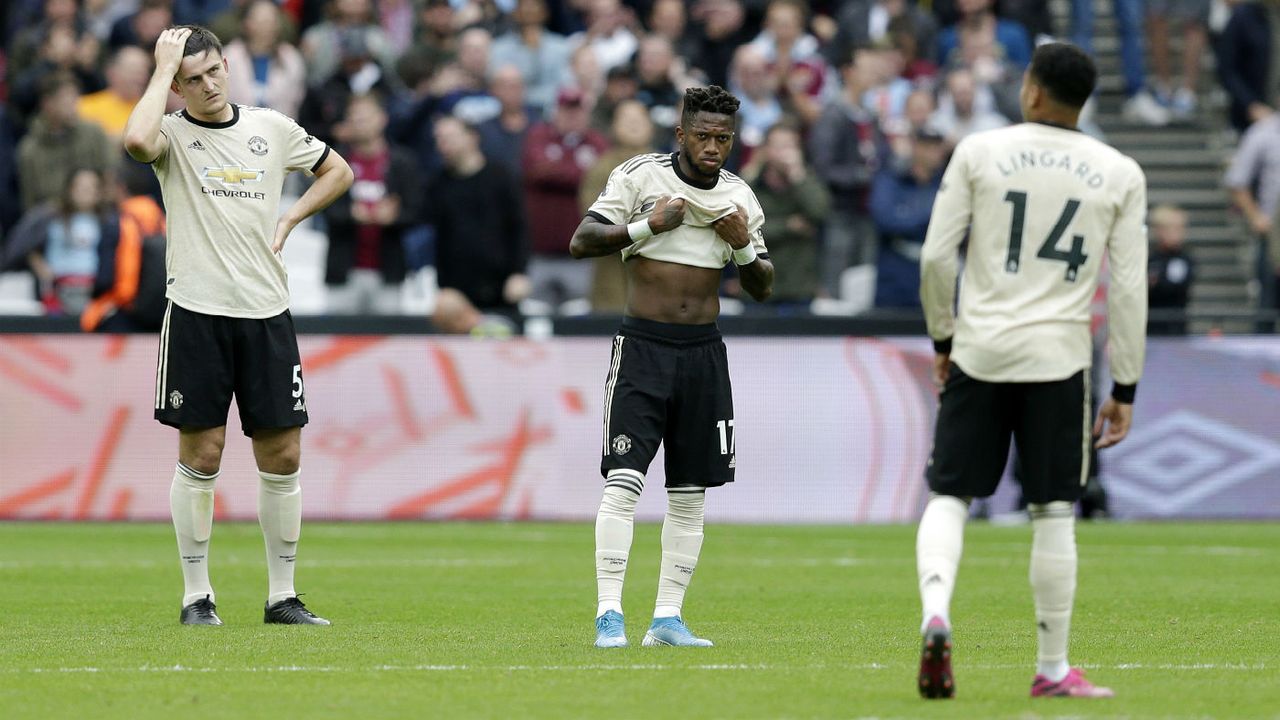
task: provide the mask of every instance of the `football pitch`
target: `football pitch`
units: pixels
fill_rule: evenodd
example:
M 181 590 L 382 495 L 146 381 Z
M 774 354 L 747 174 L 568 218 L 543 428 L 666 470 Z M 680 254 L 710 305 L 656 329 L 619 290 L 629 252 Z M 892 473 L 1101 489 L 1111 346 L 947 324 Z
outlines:
M 1081 524 L 1080 577 L 1070 657 L 1096 682 L 1116 689 L 1114 700 L 1028 699 L 1034 660 L 1034 632 L 1027 574 L 1030 528 L 970 524 L 954 607 L 957 699 L 923 702 L 914 687 L 919 648 L 913 526 L 793 527 L 708 525 L 705 549 L 686 603 L 686 618 L 696 632 L 717 642 L 711 649 L 641 648 L 654 597 L 659 554 L 657 525 L 638 525 L 625 598 L 631 648 L 601 651 L 592 647 L 595 600 L 592 528 L 586 524 L 307 524 L 300 549 L 298 585 L 310 607 L 334 622 L 332 627 L 264 626 L 261 621 L 266 582 L 261 535 L 255 524 L 219 524 L 212 539 L 211 566 L 223 628 L 178 625 L 181 582 L 172 530 L 164 524 L 0 524 L 0 718 L 603 718 L 1037 718 L 1046 717 L 1182 718 L 1280 718 L 1280 524 Z

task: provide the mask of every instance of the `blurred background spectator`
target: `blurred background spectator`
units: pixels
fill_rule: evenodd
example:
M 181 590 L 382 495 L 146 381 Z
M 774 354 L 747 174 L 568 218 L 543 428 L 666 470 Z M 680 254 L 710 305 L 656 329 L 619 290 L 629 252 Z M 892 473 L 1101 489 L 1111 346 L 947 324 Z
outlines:
M 1275 50 L 1274 37 L 1280 31 L 1280 15 L 1274 3 L 1269 4 L 1261 0 L 1228 0 L 1231 10 L 1228 21 L 1216 42 L 1216 57 L 1219 78 L 1230 99 L 1229 118 L 1234 128 L 1242 132 L 1251 124 L 1271 114 L 1275 110 L 1269 102 L 1278 95 L 1271 91 L 1280 79 L 1274 65 L 1280 53 Z
M 1207 25 L 1211 4 L 1210 0 L 1148 0 L 1147 13 L 1147 33 L 1150 44 L 1153 67 L 1156 78 L 1156 96 L 1162 106 L 1168 107 L 1174 120 L 1189 120 L 1198 106 L 1198 88 L 1203 57 L 1208 41 Z M 1176 90 L 1173 78 L 1170 38 L 1174 29 L 1181 30 L 1182 41 L 1181 50 L 1182 70 Z
M 1170 111 L 1161 105 L 1147 86 L 1143 34 L 1143 0 L 1111 0 L 1113 7 L 1121 49 L 1122 68 L 1127 99 L 1122 109 L 1127 119 L 1152 126 L 1165 126 L 1171 121 Z M 1072 0 L 1072 42 L 1093 54 L 1094 0 Z
M 807 310 L 810 301 L 816 296 L 821 280 L 818 265 L 820 239 L 819 230 L 830 214 L 831 200 L 827 188 L 806 163 L 802 138 L 798 126 L 781 121 L 769 129 L 752 165 L 746 171 L 745 178 L 755 192 L 765 216 L 764 234 L 775 269 L 773 293 L 767 302 L 775 306 Z
M 617 166 L 635 156 L 653 150 L 654 128 L 648 109 L 638 100 L 624 100 L 614 108 L 611 138 L 613 145 L 587 170 L 581 182 L 578 193 L 579 219 L 604 190 L 610 174 Z M 620 252 L 592 260 L 590 291 L 588 297 L 592 310 L 596 312 L 622 313 L 626 299 L 625 274 Z
M 527 103 L 544 111 L 552 105 L 561 78 L 569 59 L 570 47 L 564 37 L 545 29 L 548 13 L 545 0 L 518 0 L 510 17 L 513 25 L 511 30 L 494 40 L 490 60 L 493 67 L 511 66 L 521 70 Z
M 306 63 L 309 84 L 316 86 L 324 84 L 352 55 L 357 47 L 361 56 L 372 61 L 371 66 L 363 68 L 365 74 L 374 75 L 376 65 L 378 73 L 393 71 L 395 54 L 391 42 L 377 22 L 373 0 L 331 0 L 326 4 L 327 19 L 303 32 L 300 48 Z M 372 80 L 358 80 L 359 83 L 372 85 Z
M 401 309 L 401 287 L 407 272 L 403 232 L 420 221 L 425 194 L 415 161 L 407 150 L 389 144 L 385 136 L 388 119 L 381 99 L 371 94 L 353 95 L 348 103 L 345 119 L 347 141 L 338 150 L 352 168 L 355 178 L 351 190 L 324 211 L 330 230 L 325 274 L 328 312 L 335 314 L 398 314 Z
M 499 103 L 498 114 L 478 124 L 477 128 L 481 137 L 482 148 L 489 161 L 502 164 L 517 181 L 521 178 L 522 168 L 521 161 L 525 139 L 531 127 L 542 118 L 541 108 L 528 103 L 522 70 L 513 65 L 502 65 L 492 72 L 489 82 L 489 92 Z
M 434 133 L 445 168 L 428 187 L 428 218 L 436 233 L 436 269 L 439 288 L 456 290 L 468 304 L 482 310 L 510 310 L 529 293 L 529 283 L 525 272 L 528 259 L 528 247 L 522 200 L 518 186 L 501 165 L 488 162 L 480 148 L 478 131 L 457 118 L 443 117 L 434 124 Z
M 1240 210 L 1249 229 L 1255 237 L 1256 279 L 1259 286 L 1260 307 L 1267 309 L 1280 308 L 1280 293 L 1276 290 L 1280 281 L 1280 263 L 1273 262 L 1269 248 L 1269 239 L 1275 224 L 1277 206 L 1280 206 L 1280 115 L 1273 113 L 1251 125 L 1244 135 L 1227 171 L 1225 181 L 1235 207 Z M 1269 331 L 1270 323 L 1263 323 L 1258 330 Z
M 73 167 L 84 167 L 102 174 L 109 173 L 116 163 L 120 151 L 97 124 L 81 119 L 77 111 L 80 89 L 77 80 L 68 73 L 56 73 L 45 78 L 42 82 L 39 113 L 32 121 L 28 132 L 18 145 L 18 170 L 22 191 L 22 206 L 27 211 L 44 202 L 65 196 L 68 175 Z
M 1153 242 L 1148 265 L 1149 282 L 1148 299 L 1152 317 L 1148 324 L 1148 332 L 1152 334 L 1179 335 L 1186 333 L 1187 325 L 1185 318 L 1181 316 L 1188 306 L 1190 290 L 1194 277 L 1194 261 L 1184 248 L 1187 231 L 1187 215 L 1181 208 L 1166 204 L 1151 209 L 1149 223 Z M 1177 311 L 1178 317 L 1174 318 L 1164 317 L 1161 311 Z
M 296 118 L 306 93 L 307 72 L 301 52 L 282 38 L 282 13 L 272 0 L 252 0 L 243 6 L 240 37 L 223 46 L 228 65 L 229 96 L 232 102 L 274 109 L 292 118 Z
M 844 92 L 829 99 L 810 133 L 809 146 L 816 174 L 825 182 L 832 198 L 832 213 L 824 229 L 821 267 L 825 292 L 830 295 L 837 295 L 840 274 L 849 266 L 875 263 L 875 241 L 874 228 L 867 213 L 866 198 L 872 180 L 886 152 L 884 137 L 875 115 L 863 106 L 863 98 L 875 79 L 874 55 L 869 49 L 857 48 L 840 65 Z
M 1007 126 L 1010 122 L 995 109 L 995 98 L 988 87 L 978 85 L 972 72 L 966 69 L 957 69 L 948 73 L 943 91 L 938 102 L 938 108 L 929 121 L 931 127 L 942 134 L 952 148 L 969 134 Z
M 82 96 L 77 103 L 77 111 L 82 119 L 96 124 L 105 132 L 112 143 L 119 143 L 130 113 L 146 89 L 152 70 L 152 59 L 146 52 L 135 46 L 123 46 L 113 53 L 105 69 L 106 87 L 99 91 Z
M 121 172 L 116 184 L 118 224 L 117 231 L 104 234 L 98 246 L 98 268 L 93 287 L 93 298 L 81 314 L 80 327 L 87 332 L 155 332 L 160 330 L 167 304 L 166 296 L 165 217 L 162 209 L 149 193 L 149 169 L 135 166 Z
M 528 270 L 534 298 L 555 308 L 567 301 L 587 298 L 590 286 L 590 264 L 577 262 L 569 257 L 569 240 L 581 219 L 578 194 L 583 177 L 609 146 L 604 136 L 589 127 L 589 109 L 586 96 L 576 88 L 564 88 L 558 94 L 556 108 L 549 121 L 536 124 L 530 129 L 525 141 L 522 173 L 531 252 Z
M 935 131 L 924 129 L 916 133 L 909 166 L 902 170 L 887 166 L 877 174 L 871 190 L 869 205 L 879 241 L 876 279 L 875 304 L 876 308 L 916 309 L 920 308 L 919 287 L 920 272 L 919 260 L 934 200 L 938 190 L 948 151 L 945 139 Z

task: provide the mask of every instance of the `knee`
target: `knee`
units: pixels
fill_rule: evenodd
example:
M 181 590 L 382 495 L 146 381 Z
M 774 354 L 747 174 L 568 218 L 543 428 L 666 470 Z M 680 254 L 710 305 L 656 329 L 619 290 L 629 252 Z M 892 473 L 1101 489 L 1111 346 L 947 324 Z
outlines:
M 639 495 L 628 489 L 610 485 L 604 489 L 601 505 L 601 514 L 623 517 L 633 517 L 639 499 Z
M 208 437 L 201 440 L 190 448 L 190 457 L 185 458 L 185 463 L 198 472 L 210 475 L 218 474 L 220 467 L 221 457 L 224 446 L 224 439 L 220 437 Z
M 279 475 L 291 475 L 299 472 L 301 452 L 300 443 L 288 443 L 272 449 L 264 458 L 260 470 L 266 472 Z

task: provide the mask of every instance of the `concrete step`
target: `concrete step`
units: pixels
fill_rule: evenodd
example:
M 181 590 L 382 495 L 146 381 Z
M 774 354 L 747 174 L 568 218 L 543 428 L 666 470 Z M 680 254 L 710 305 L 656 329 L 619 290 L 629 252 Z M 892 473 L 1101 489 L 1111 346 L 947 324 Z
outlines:
M 1195 208 L 1200 209 L 1215 209 L 1225 213 L 1229 206 L 1229 200 L 1223 192 L 1216 189 L 1182 189 L 1155 187 L 1148 186 L 1148 200 L 1151 205 L 1167 203 L 1177 205 L 1188 210 Z
M 1246 286 L 1240 283 L 1235 283 L 1197 282 L 1192 289 L 1192 297 L 1198 301 L 1208 301 L 1227 304 L 1235 303 L 1238 311 L 1247 307 L 1250 300 Z

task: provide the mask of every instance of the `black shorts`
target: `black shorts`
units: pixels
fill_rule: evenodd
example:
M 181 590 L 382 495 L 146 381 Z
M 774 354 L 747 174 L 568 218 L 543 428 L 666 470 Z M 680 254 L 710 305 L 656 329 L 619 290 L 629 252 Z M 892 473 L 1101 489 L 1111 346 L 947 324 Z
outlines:
M 299 351 L 291 315 L 288 311 L 267 319 L 251 319 L 201 314 L 169 302 L 161 329 L 155 397 L 155 419 L 173 427 L 209 428 L 225 425 L 233 393 L 237 403 L 243 432 L 251 438 L 255 430 L 304 426 L 308 422 Z
M 665 473 L 667 488 L 701 488 L 718 486 L 734 481 L 735 463 L 732 394 L 725 346 L 715 325 L 678 325 L 627 317 L 614 341 L 611 365 L 605 387 L 602 475 L 623 468 L 645 474 L 661 443 L 665 444 Z
M 1023 470 L 1020 480 L 1026 502 L 1036 504 L 1060 501 L 1074 502 L 1080 498 L 1086 477 L 1091 437 L 1091 416 L 1088 369 L 1061 381 L 995 384 L 970 377 L 953 363 L 941 397 L 933 449 L 925 474 L 932 492 L 957 497 L 988 497 L 995 492 L 1008 460 L 1011 436 L 1014 440 Z

